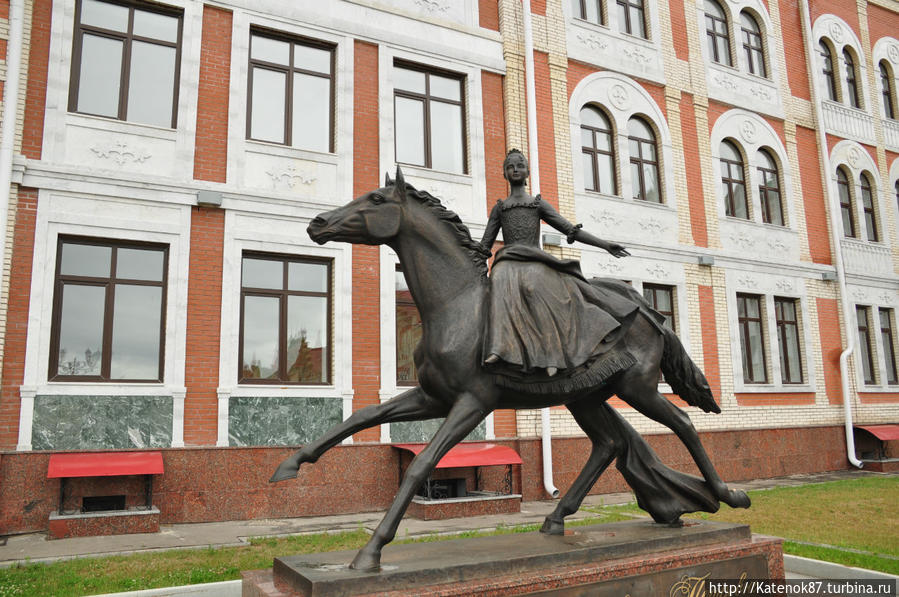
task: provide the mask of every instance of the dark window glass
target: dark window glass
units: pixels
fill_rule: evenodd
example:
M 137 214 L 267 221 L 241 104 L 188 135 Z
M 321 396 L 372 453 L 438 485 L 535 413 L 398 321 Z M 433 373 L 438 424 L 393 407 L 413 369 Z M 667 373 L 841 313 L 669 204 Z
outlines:
M 649 125 L 642 119 L 638 117 L 632 117 L 628 122 L 628 134 L 633 198 L 656 203 L 662 202 L 659 168 L 658 149 L 655 134 Z
M 726 215 L 743 219 L 749 219 L 748 203 L 746 194 L 745 171 L 742 155 L 732 142 L 726 140 L 721 143 L 720 154 L 721 178 L 725 196 Z
M 774 301 L 782 384 L 798 384 L 803 382 L 802 368 L 797 310 L 797 301 L 793 299 L 775 297 Z
M 882 308 L 879 310 L 881 333 L 886 369 L 887 379 L 887 383 L 892 385 L 899 384 L 899 374 L 897 374 L 897 367 L 895 351 L 895 335 L 893 329 L 893 310 Z
M 707 40 L 710 56 L 714 62 L 730 66 L 732 66 L 732 62 L 730 50 L 730 40 L 728 24 L 724 11 L 716 0 L 705 0 L 704 6 Z
M 573 0 L 575 10 L 580 18 L 597 24 L 604 24 L 604 19 L 603 8 L 601 0 Z
M 70 111 L 171 128 L 176 127 L 178 81 L 180 64 L 182 15 L 180 11 L 142 2 L 109 2 L 97 0 L 80 0 L 76 5 L 76 14 L 69 107 Z
M 763 46 L 761 32 L 756 19 L 745 11 L 740 14 L 742 39 L 744 53 L 747 63 L 747 68 L 750 73 L 763 77 L 767 77 L 767 72 Z
M 466 137 L 464 122 L 465 107 L 463 97 L 463 79 L 459 75 L 435 72 L 404 64 L 394 67 L 395 83 L 394 96 L 395 106 L 395 148 L 397 161 L 453 173 L 466 173 L 465 143 Z
M 643 284 L 643 295 L 652 308 L 665 317 L 664 325 L 676 332 L 676 324 L 674 316 L 674 287 L 665 285 L 649 284 Z
M 611 126 L 607 117 L 595 107 L 587 106 L 580 111 L 582 148 L 585 185 L 586 189 L 612 195 L 618 194 L 615 165 L 615 153 L 614 138 Z
M 851 190 L 848 176 L 842 168 L 837 168 L 837 182 L 841 211 L 844 236 L 852 238 L 856 237 L 854 217 L 854 212 L 852 204 Z
M 331 381 L 331 262 L 287 256 L 247 253 L 242 258 L 240 358 L 240 383 L 325 384 Z
M 767 383 L 762 323 L 761 297 L 755 295 L 737 294 L 738 322 L 740 331 L 741 353 L 744 379 L 744 383 Z
M 886 60 L 882 60 L 879 65 L 883 105 L 886 118 L 891 119 L 896 119 L 895 92 L 891 68 Z
M 333 152 L 334 47 L 320 42 L 284 37 L 274 33 L 252 31 L 250 38 L 247 137 L 251 139 L 283 144 L 303 149 L 322 152 Z
M 878 234 L 876 213 L 871 182 L 868 174 L 862 173 L 860 177 L 860 182 L 861 196 L 867 240 L 876 242 L 880 240 Z
M 834 66 L 833 54 L 828 43 L 822 39 L 819 43 L 819 49 L 822 59 L 822 69 L 826 84 L 829 99 L 833 101 L 838 101 L 837 87 Z
M 398 266 L 395 275 L 396 325 L 396 373 L 398 385 L 416 385 L 418 381 L 417 372 L 414 362 L 414 350 L 421 339 L 422 333 L 422 327 L 420 315 L 411 295 L 402 270 Z
M 95 239 L 62 237 L 58 248 L 49 373 L 50 380 L 101 381 L 163 381 L 164 331 L 164 317 L 166 290 L 167 247 Z
M 782 226 L 784 223 L 777 163 L 767 149 L 760 149 L 757 155 L 757 170 L 763 222 Z
M 643 38 L 647 38 L 646 31 L 644 8 L 644 4 L 643 0 L 617 0 L 619 28 L 624 33 L 637 36 Z
M 872 350 L 872 340 L 868 314 L 868 308 L 863 306 L 856 306 L 856 312 L 858 329 L 859 351 L 859 355 L 860 365 L 862 369 L 863 382 L 868 385 L 875 384 L 874 366 Z
M 860 108 L 860 100 L 857 83 L 858 78 L 857 74 L 855 61 L 852 54 L 848 49 L 844 49 L 843 56 L 846 67 L 846 100 L 853 108 Z

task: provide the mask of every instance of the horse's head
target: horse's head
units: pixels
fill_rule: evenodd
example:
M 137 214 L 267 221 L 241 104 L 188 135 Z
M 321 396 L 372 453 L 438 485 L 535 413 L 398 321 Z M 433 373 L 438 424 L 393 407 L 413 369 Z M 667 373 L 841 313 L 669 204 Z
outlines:
M 386 174 L 384 186 L 364 194 L 343 206 L 318 215 L 308 226 L 307 232 L 312 240 L 319 244 L 331 241 L 376 245 L 388 243 L 398 232 L 403 215 L 402 210 L 405 200 L 406 188 L 402 172 L 398 165 L 394 181 Z

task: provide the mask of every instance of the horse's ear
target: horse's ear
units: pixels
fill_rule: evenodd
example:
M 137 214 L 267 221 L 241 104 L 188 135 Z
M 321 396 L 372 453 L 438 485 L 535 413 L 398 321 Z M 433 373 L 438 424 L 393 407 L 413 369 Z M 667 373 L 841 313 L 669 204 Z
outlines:
M 385 172 L 385 181 L 384 185 L 385 187 L 392 186 L 394 183 L 389 174 L 389 172 Z
M 405 192 L 405 183 L 403 174 L 400 166 L 397 164 L 395 179 L 394 183 L 398 191 L 404 194 Z

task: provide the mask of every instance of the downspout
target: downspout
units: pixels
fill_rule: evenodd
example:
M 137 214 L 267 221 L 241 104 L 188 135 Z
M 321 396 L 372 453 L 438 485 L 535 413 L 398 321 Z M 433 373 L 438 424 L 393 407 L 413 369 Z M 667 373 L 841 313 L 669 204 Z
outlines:
M 529 158 L 531 191 L 535 196 L 540 192 L 537 124 L 532 32 L 530 0 L 523 0 L 523 17 L 527 113 Z M 541 425 L 543 477 L 544 490 L 553 498 L 558 497 L 559 493 L 553 482 L 553 476 L 550 409 L 545 407 L 541 411 Z
M 7 70 L 3 96 L 2 133 L 0 133 L 0 225 L 3 229 L 0 233 L 0 263 L 4 259 L 6 248 L 7 221 L 11 187 L 16 126 L 16 115 L 19 101 L 19 82 L 22 56 L 24 21 L 24 0 L 11 0 L 9 8 L 9 34 L 6 61 Z M 3 290 L 0 284 L 0 303 L 3 299 Z
M 840 233 L 842 222 L 837 217 L 840 212 L 839 205 L 831 180 L 831 165 L 825 132 L 823 128 L 823 113 L 818 95 L 816 71 L 813 66 L 814 48 L 808 0 L 803 0 L 800 4 L 803 34 L 805 39 L 806 52 L 809 60 L 810 89 L 817 127 L 818 143 L 821 150 L 825 173 L 825 189 L 830 207 L 830 213 L 832 240 L 834 247 L 836 275 L 842 307 L 843 323 L 847 339 L 847 345 L 840 355 L 839 360 L 847 456 L 850 463 L 857 468 L 863 468 L 863 464 L 855 455 L 855 450 L 849 381 L 848 360 L 856 348 L 856 335 L 852 333 L 853 319 L 848 298 L 842 250 L 842 240 Z

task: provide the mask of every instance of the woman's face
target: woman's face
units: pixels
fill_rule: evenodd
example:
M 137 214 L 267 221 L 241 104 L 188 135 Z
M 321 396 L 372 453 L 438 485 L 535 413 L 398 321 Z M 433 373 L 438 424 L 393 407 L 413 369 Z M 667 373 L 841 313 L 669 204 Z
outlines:
M 513 154 L 505 161 L 504 168 L 504 174 L 506 179 L 512 184 L 519 183 L 523 183 L 527 178 L 529 174 L 529 167 L 524 157 L 519 154 Z

